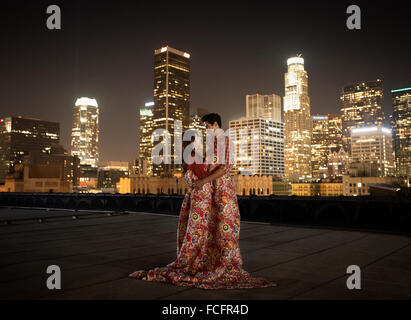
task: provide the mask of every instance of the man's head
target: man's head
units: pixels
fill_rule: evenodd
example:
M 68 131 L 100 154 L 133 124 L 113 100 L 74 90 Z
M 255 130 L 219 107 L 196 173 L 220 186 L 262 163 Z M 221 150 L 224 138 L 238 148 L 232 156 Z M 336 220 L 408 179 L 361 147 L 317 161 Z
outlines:
M 216 113 L 210 113 L 205 115 L 204 115 L 201 120 L 205 123 L 206 129 L 216 129 L 221 128 L 221 116 Z

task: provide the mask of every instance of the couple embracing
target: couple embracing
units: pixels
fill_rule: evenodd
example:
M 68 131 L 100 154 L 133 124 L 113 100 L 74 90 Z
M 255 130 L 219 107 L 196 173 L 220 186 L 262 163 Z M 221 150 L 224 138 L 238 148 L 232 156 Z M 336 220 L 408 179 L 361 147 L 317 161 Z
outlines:
M 229 139 L 225 136 L 225 162 L 215 161 L 210 164 L 201 164 L 197 162 L 185 166 L 184 178 L 189 186 L 183 202 L 180 213 L 177 234 L 177 259 L 164 267 L 159 267 L 149 270 L 141 270 L 133 272 L 130 277 L 147 281 L 160 282 L 166 282 L 180 286 L 189 286 L 204 289 L 225 289 L 258 288 L 276 286 L 276 284 L 259 277 L 253 276 L 242 268 L 242 259 L 239 246 L 240 222 L 240 215 L 234 183 L 230 173 L 232 166 L 229 160 Z M 221 127 L 221 118 L 218 114 L 212 113 L 201 117 L 207 129 L 213 129 L 217 137 L 225 134 Z M 217 144 L 214 142 L 214 160 L 217 160 Z

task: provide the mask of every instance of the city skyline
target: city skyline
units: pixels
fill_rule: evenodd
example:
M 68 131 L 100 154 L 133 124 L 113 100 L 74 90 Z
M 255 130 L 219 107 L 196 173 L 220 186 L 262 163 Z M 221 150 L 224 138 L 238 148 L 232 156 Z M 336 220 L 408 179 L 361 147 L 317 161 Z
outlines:
M 298 4 L 290 5 L 281 4 L 278 11 L 268 20 L 253 18 L 249 24 L 242 25 L 248 14 L 265 7 L 269 9 L 269 4 L 245 7 L 239 5 L 232 13 L 228 4 L 209 6 L 201 13 L 196 13 L 190 4 L 180 14 L 191 12 L 186 20 L 172 25 L 164 31 L 163 12 L 156 16 L 157 25 L 148 24 L 150 17 L 132 18 L 134 13 L 153 13 L 154 7 L 147 4 L 115 6 L 103 1 L 97 15 L 93 15 L 95 3 L 61 5 L 63 17 L 62 30 L 54 33 L 45 28 L 45 1 L 43 9 L 41 2 L 35 4 L 24 4 L 21 15 L 16 14 L 20 8 L 10 5 L 9 15 L 2 21 L 2 31 L 9 46 L 1 56 L 5 63 L 1 98 L 4 103 L 1 116 L 23 116 L 61 123 L 61 144 L 69 150 L 73 102 L 79 97 L 86 96 L 98 99 L 101 115 L 100 157 L 102 161 L 131 159 L 137 156 L 137 130 L 135 123 L 139 106 L 152 100 L 152 84 L 153 50 L 166 45 L 186 51 L 192 56 L 191 108 L 206 108 L 211 112 L 221 112 L 224 130 L 228 128 L 228 121 L 244 117 L 244 98 L 246 94 L 284 94 L 283 75 L 286 70 L 286 60 L 297 53 L 302 53 L 310 79 L 311 114 L 327 114 L 338 113 L 341 106 L 338 100 L 343 86 L 354 82 L 382 79 L 384 84 L 384 112 L 392 115 L 391 89 L 410 87 L 410 63 L 406 58 L 406 50 L 393 51 L 388 45 L 397 40 L 398 47 L 405 49 L 408 45 L 405 40 L 408 20 L 402 20 L 389 8 L 380 9 L 359 3 L 363 13 L 363 31 L 349 31 L 345 26 L 346 4 L 324 5 L 328 15 L 320 15 L 317 5 Z M 213 15 L 214 22 L 211 26 L 207 20 L 216 7 L 220 8 Z M 283 27 L 290 18 L 292 12 L 293 27 Z M 310 22 L 312 30 L 303 30 L 303 25 Z M 141 34 L 144 28 L 151 28 L 146 35 Z M 117 23 L 105 25 L 108 18 Z M 21 17 L 12 23 L 12 16 Z M 130 130 L 118 130 L 125 127 Z

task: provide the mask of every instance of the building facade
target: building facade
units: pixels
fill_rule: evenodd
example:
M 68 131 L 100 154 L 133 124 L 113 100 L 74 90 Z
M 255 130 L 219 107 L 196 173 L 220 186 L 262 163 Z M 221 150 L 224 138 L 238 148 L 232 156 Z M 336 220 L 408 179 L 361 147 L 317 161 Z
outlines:
M 82 164 L 84 165 L 80 165 L 80 180 L 79 184 L 78 191 L 86 191 L 86 192 L 97 189 L 98 181 L 98 167 L 96 167 L 86 164 Z
M 397 179 L 393 177 L 361 177 L 357 176 L 343 175 L 343 196 L 366 196 L 370 195 L 369 184 L 393 184 L 397 183 Z
M 80 181 L 80 162 L 78 157 L 69 155 L 62 145 L 54 144 L 47 153 L 36 151 L 31 151 L 28 155 L 24 156 L 23 163 L 30 165 L 51 165 L 59 167 L 61 172 L 61 176 L 60 179 L 69 183 L 74 187 L 78 186 Z
M 392 90 L 393 112 L 392 123 L 393 143 L 395 155 L 396 174 L 400 177 L 405 177 L 409 179 L 411 175 L 411 88 L 406 88 L 402 89 Z
M 285 181 L 275 181 L 273 178 L 273 189 L 272 194 L 278 196 L 291 196 L 292 194 L 291 185 L 289 182 Z
M 342 135 L 341 118 L 337 115 L 330 114 L 326 115 L 318 115 L 312 116 L 312 131 L 311 154 L 312 175 L 314 182 L 329 176 L 329 168 L 328 164 L 330 159 L 335 152 L 339 152 L 342 147 Z
M 154 145 L 161 143 L 165 146 L 163 150 L 169 150 L 172 152 L 164 152 L 159 156 L 162 156 L 164 161 L 160 164 L 153 164 L 153 176 L 172 176 L 176 174 L 181 175 L 182 169 L 182 165 L 174 163 L 175 157 L 175 143 L 179 143 L 181 137 L 174 137 L 174 130 L 179 129 L 183 132 L 187 130 L 189 125 L 190 105 L 190 54 L 166 46 L 154 51 L 154 104 L 153 113 L 154 129 L 166 130 L 170 135 L 166 137 L 163 133 L 154 134 Z M 174 128 L 175 121 L 181 121 L 181 128 Z
M 251 95 L 246 95 L 246 118 L 263 118 L 272 120 L 276 122 L 282 122 L 281 97 L 275 94 L 266 95 L 256 94 Z
M 99 140 L 99 108 L 96 100 L 85 97 L 83 97 L 76 100 L 73 110 L 73 122 L 71 138 L 71 155 L 79 157 L 81 165 L 89 165 L 97 168 L 99 159 L 99 148 L 98 144 Z
M 328 116 L 323 116 L 317 115 L 312 117 L 312 129 L 311 152 L 311 156 L 312 174 L 313 180 L 318 180 L 327 177 L 328 173 L 328 169 L 327 166 L 328 162 L 329 146 L 328 148 L 329 142 L 328 138 L 329 134 Z
M 284 117 L 285 129 L 285 177 L 291 181 L 307 181 L 312 179 L 311 160 L 311 132 L 312 128 L 310 110 L 310 99 L 308 95 L 308 76 L 307 72 L 304 68 L 304 59 L 299 56 L 287 59 L 288 71 L 285 75 Z
M 335 197 L 343 195 L 343 184 L 340 182 L 322 182 L 320 183 L 291 183 L 292 191 L 292 195 L 310 197 L 314 196 L 327 197 Z
M 342 130 L 342 119 L 340 115 L 334 114 L 330 114 L 327 116 L 328 120 L 328 134 L 327 138 L 328 142 L 329 154 L 334 153 L 332 152 L 337 152 L 343 147 Z
M 236 189 L 237 195 L 244 196 L 256 195 L 257 196 L 267 196 L 273 194 L 273 181 L 272 176 L 261 176 L 239 175 L 234 175 L 233 178 Z
M 121 177 L 118 186 L 119 193 L 150 194 L 176 194 L 183 195 L 187 192 L 188 186 L 183 177 L 167 177 L 151 176 L 133 175 L 129 177 Z
M 98 172 L 98 177 L 97 188 L 101 189 L 102 191 L 117 192 L 116 185 L 120 180 L 120 178 L 124 178 L 129 177 L 129 173 L 130 161 L 106 161 L 99 163 Z
M 380 126 L 375 126 L 373 127 L 367 127 L 353 128 L 351 131 L 351 149 L 350 166 L 368 166 L 371 176 L 379 177 L 394 176 L 394 161 L 392 145 L 392 137 L 391 130 Z
M 152 133 L 154 129 L 154 115 L 153 111 L 154 107 L 154 102 L 147 102 L 144 106 L 140 108 L 139 113 L 139 160 L 144 161 L 145 167 L 145 174 L 149 175 L 153 175 L 153 164 L 151 155 L 152 151 L 153 145 Z
M 4 192 L 64 192 L 68 193 L 72 192 L 72 183 L 62 179 L 62 173 L 61 166 L 52 164 L 33 164 L 20 163 L 16 164 L 12 173 L 8 173 L 6 177 L 4 188 Z
M 351 137 L 351 132 L 352 128 L 375 126 L 383 125 L 384 120 L 383 103 L 383 85 L 381 80 L 375 80 L 377 81 L 362 82 L 349 85 L 344 87 L 342 90 L 340 99 L 342 104 L 341 110 L 343 139 L 343 148 L 351 154 L 351 145 L 350 141 Z
M 284 177 L 284 123 L 271 120 L 260 118 L 244 118 L 229 122 L 230 137 L 235 149 L 233 173 L 243 175 L 264 175 Z
M 346 172 L 349 166 L 350 158 L 347 152 L 341 147 L 338 151 L 334 151 L 328 155 L 328 160 L 327 164 L 328 172 L 328 177 L 333 178 L 341 178 Z
M 41 153 L 47 154 L 50 150 L 52 146 L 60 141 L 60 124 L 56 122 L 52 122 L 29 118 L 24 118 L 20 117 L 7 117 L 0 120 L 0 183 L 5 182 L 7 173 L 12 172 L 15 165 L 23 162 L 24 156 L 29 154 L 32 151 L 37 151 Z

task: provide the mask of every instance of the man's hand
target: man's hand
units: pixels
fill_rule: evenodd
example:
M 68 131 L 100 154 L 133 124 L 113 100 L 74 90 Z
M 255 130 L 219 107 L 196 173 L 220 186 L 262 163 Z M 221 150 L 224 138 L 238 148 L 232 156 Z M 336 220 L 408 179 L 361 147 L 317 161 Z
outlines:
M 202 189 L 202 188 L 205 183 L 203 180 L 204 179 L 199 179 L 194 182 L 196 188 L 198 189 Z

